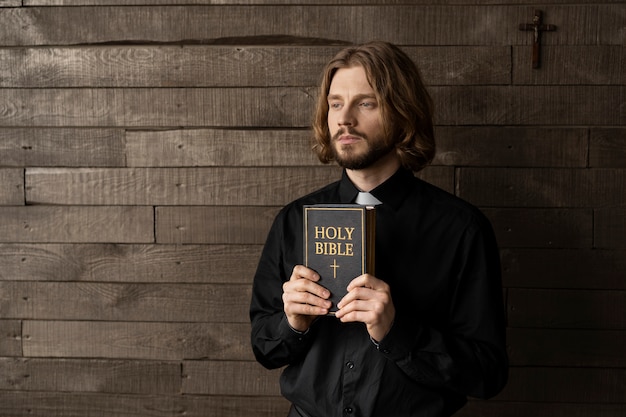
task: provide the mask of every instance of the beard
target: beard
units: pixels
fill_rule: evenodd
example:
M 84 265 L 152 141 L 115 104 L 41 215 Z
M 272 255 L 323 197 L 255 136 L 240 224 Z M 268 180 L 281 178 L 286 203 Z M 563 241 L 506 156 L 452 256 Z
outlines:
M 359 137 L 367 144 L 367 149 L 363 152 L 358 152 L 358 150 L 353 144 L 343 145 L 337 144 L 337 139 L 346 132 L 340 129 L 331 139 L 331 147 L 334 159 L 343 168 L 351 170 L 358 170 L 367 168 L 371 166 L 394 149 L 394 145 L 389 143 L 382 138 L 377 138 L 373 141 L 364 134 L 354 130 L 349 130 L 348 134 Z

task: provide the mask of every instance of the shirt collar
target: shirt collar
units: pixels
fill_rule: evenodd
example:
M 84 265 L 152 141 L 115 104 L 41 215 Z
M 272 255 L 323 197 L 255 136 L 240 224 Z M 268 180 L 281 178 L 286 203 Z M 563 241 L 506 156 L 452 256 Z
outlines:
M 415 178 L 411 171 L 400 167 L 390 178 L 370 192 L 385 205 L 389 205 L 395 209 L 397 209 L 405 198 L 410 188 L 410 184 Z M 339 187 L 339 195 L 342 203 L 347 204 L 354 202 L 359 191 L 357 187 L 352 183 L 344 168 Z

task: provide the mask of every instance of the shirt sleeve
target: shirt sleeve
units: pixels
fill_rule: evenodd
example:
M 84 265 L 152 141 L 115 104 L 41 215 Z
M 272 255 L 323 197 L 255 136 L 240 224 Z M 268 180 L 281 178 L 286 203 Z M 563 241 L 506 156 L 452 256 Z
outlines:
M 390 332 L 376 346 L 380 352 L 395 363 L 407 375 L 416 382 L 435 387 L 445 387 L 469 396 L 480 398 L 489 398 L 500 392 L 506 383 L 508 375 L 508 361 L 505 338 L 505 315 L 503 302 L 499 254 L 491 226 L 485 218 L 485 225 L 478 228 L 474 227 L 466 230 L 456 258 L 459 262 L 458 275 L 454 277 L 455 287 L 449 302 L 449 312 L 445 326 L 433 327 L 421 322 L 419 317 L 397 316 Z
M 269 233 L 254 277 L 250 313 L 252 327 L 251 334 L 251 341 L 253 352 L 258 362 L 270 369 L 281 367 L 292 363 L 303 356 L 311 344 L 311 332 L 298 332 L 290 327 L 285 315 L 282 297 L 282 284 L 289 279 L 291 271 L 295 265 L 291 265 L 284 259 L 285 253 L 284 249 L 285 241 L 284 233 L 286 217 L 283 209 L 276 218 Z

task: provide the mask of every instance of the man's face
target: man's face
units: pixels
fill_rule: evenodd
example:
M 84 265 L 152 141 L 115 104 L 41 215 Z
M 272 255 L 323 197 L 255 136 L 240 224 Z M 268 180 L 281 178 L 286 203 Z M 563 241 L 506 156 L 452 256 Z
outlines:
M 335 159 L 339 165 L 345 168 L 355 170 L 367 168 L 383 156 L 387 154 L 393 149 L 393 145 L 387 144 L 385 139 L 380 109 L 374 90 L 369 83 L 364 69 L 360 66 L 338 69 L 333 78 L 329 89 L 328 100 L 329 107 L 328 116 L 328 125 L 331 138 L 331 146 Z

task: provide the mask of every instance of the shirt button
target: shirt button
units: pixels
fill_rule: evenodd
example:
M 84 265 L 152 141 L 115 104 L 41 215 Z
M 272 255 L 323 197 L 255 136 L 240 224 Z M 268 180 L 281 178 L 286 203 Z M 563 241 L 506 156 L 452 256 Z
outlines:
M 346 366 L 348 369 L 352 369 L 356 366 L 355 365 L 352 361 L 348 361 L 346 364 Z
M 345 408 L 344 409 L 344 413 L 347 414 L 352 414 L 353 410 L 351 407 L 347 407 Z

